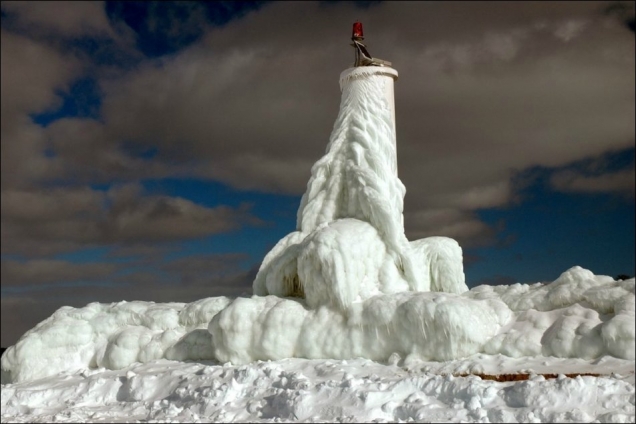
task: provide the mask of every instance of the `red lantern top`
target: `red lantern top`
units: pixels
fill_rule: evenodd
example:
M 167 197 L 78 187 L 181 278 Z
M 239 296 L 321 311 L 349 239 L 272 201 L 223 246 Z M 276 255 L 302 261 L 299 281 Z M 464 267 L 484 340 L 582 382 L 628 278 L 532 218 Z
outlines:
M 363 27 L 361 22 L 356 21 L 353 25 L 352 38 L 356 38 L 363 39 Z

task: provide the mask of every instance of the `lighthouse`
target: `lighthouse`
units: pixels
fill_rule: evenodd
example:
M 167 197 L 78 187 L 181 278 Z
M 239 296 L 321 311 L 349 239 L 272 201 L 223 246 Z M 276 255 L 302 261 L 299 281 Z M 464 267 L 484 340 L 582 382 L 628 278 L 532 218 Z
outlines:
M 355 301 L 366 299 L 378 293 L 388 294 L 406 291 L 429 291 L 431 286 L 427 265 L 414 251 L 404 233 L 403 206 L 405 188 L 398 176 L 397 169 L 394 93 L 394 82 L 399 75 L 389 62 L 371 57 L 363 42 L 362 23 L 356 22 L 351 39 L 356 52 L 356 64 L 341 73 L 339 80 L 341 95 L 340 108 L 325 153 L 311 168 L 311 175 L 298 209 L 296 230 L 280 240 L 264 259 L 253 284 L 253 292 L 257 295 L 296 296 L 304 298 L 310 309 L 326 305 L 342 311 L 350 309 Z

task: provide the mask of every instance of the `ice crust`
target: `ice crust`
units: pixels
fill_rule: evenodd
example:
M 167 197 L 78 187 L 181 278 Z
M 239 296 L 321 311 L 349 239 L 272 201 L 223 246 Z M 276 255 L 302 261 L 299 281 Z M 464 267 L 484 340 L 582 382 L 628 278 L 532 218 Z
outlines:
M 361 357 L 384 362 L 401 357 L 405 364 L 423 360 L 447 361 L 481 353 L 511 357 L 544 356 L 592 359 L 608 355 L 629 360 L 635 359 L 635 316 L 634 279 L 620 282 L 579 267 L 571 268 L 550 284 L 498 286 L 479 286 L 469 291 L 464 280 L 461 247 L 451 238 L 435 237 L 409 242 L 404 234 L 403 213 L 404 187 L 397 175 L 394 126 L 391 91 L 395 71 L 374 67 L 346 70 L 341 76 L 342 102 L 326 153 L 312 168 L 312 174 L 298 212 L 297 229 L 280 240 L 264 259 L 253 284 L 253 298 L 209 298 L 188 304 L 178 303 L 158 304 L 147 302 L 92 303 L 83 308 L 63 307 L 30 331 L 4 353 L 1 362 L 3 383 L 29 381 L 65 371 L 92 368 L 122 369 L 136 362 L 147 363 L 160 359 L 185 360 L 213 360 L 243 364 L 259 360 L 280 360 L 293 357 L 347 359 Z

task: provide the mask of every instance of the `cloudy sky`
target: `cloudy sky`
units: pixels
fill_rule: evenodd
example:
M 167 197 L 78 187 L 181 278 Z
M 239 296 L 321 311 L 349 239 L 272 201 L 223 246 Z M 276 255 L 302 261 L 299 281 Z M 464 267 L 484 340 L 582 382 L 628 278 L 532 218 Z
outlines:
M 338 75 L 354 62 L 349 40 L 352 22 L 363 21 L 368 48 L 374 56 L 393 62 L 400 76 L 395 85 L 399 174 L 406 187 L 405 224 L 409 240 L 438 234 L 453 237 L 463 246 L 468 285 L 550 281 L 575 264 L 604 275 L 634 274 L 635 43 L 633 2 L 362 2 L 200 3 L 178 2 L 1 2 L 1 144 L 2 346 L 12 345 L 20 335 L 61 306 L 124 300 L 191 301 L 209 296 L 250 294 L 251 282 L 263 256 L 276 241 L 295 228 L 296 211 L 313 163 L 323 154 L 339 107 Z

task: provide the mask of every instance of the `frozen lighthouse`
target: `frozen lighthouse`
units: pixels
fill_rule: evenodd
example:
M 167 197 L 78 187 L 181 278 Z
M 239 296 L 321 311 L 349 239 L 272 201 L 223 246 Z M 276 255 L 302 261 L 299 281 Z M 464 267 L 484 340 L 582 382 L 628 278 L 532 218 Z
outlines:
M 324 156 L 315 163 L 298 211 L 296 231 L 283 238 L 265 257 L 253 285 L 254 294 L 304 297 L 309 307 L 327 305 L 346 311 L 354 304 L 376 295 L 412 291 L 442 291 L 459 293 L 467 290 L 464 280 L 461 247 L 453 240 L 442 236 L 409 242 L 404 234 L 403 203 L 405 188 L 397 175 L 396 134 L 394 96 L 393 86 L 398 74 L 388 61 L 372 58 L 363 42 L 362 23 L 356 22 L 353 28 L 352 40 L 355 51 L 355 65 L 340 74 L 341 103 L 339 112 Z
M 294 358 L 369 359 L 382 362 L 402 357 L 405 365 L 426 361 L 448 361 L 473 355 L 499 355 L 484 363 L 501 364 L 501 355 L 519 358 L 533 357 L 543 362 L 547 356 L 593 360 L 605 370 L 612 366 L 603 355 L 635 361 L 634 280 L 616 281 L 576 266 L 566 271 L 554 283 L 490 287 L 484 285 L 468 291 L 464 279 L 461 247 L 452 239 L 436 236 L 410 242 L 405 236 L 403 214 L 404 187 L 398 176 L 393 86 L 398 75 L 389 62 L 371 56 L 362 41 L 362 25 L 355 24 L 352 40 L 355 51 L 355 65 L 340 74 L 341 104 L 325 153 L 314 165 L 298 210 L 296 230 L 282 238 L 264 258 L 253 284 L 254 296 L 205 298 L 188 304 L 133 301 L 107 304 L 93 303 L 81 308 L 63 307 L 23 335 L 0 360 L 4 401 L 5 383 L 25 382 L 65 372 L 103 368 L 118 370 L 161 359 L 246 364 L 259 360 Z M 118 374 L 108 390 L 113 399 L 123 391 L 137 402 L 154 406 L 157 402 L 137 401 L 144 380 L 134 373 Z M 285 402 L 299 395 L 296 384 L 305 380 L 294 377 L 298 368 L 292 363 L 289 383 L 281 383 L 281 408 L 300 420 L 307 402 L 296 403 L 293 412 Z M 231 382 L 230 402 L 251 384 L 261 387 L 262 378 L 253 379 L 258 366 L 238 370 Z M 63 388 L 77 380 L 82 387 L 96 387 L 101 394 L 102 371 L 65 377 Z M 19 386 L 6 387 L 10 399 L 2 408 L 23 408 Z M 352 381 L 343 379 L 336 396 Z M 272 371 L 287 366 L 280 363 L 265 368 Z M 253 411 L 264 411 L 265 400 Z

